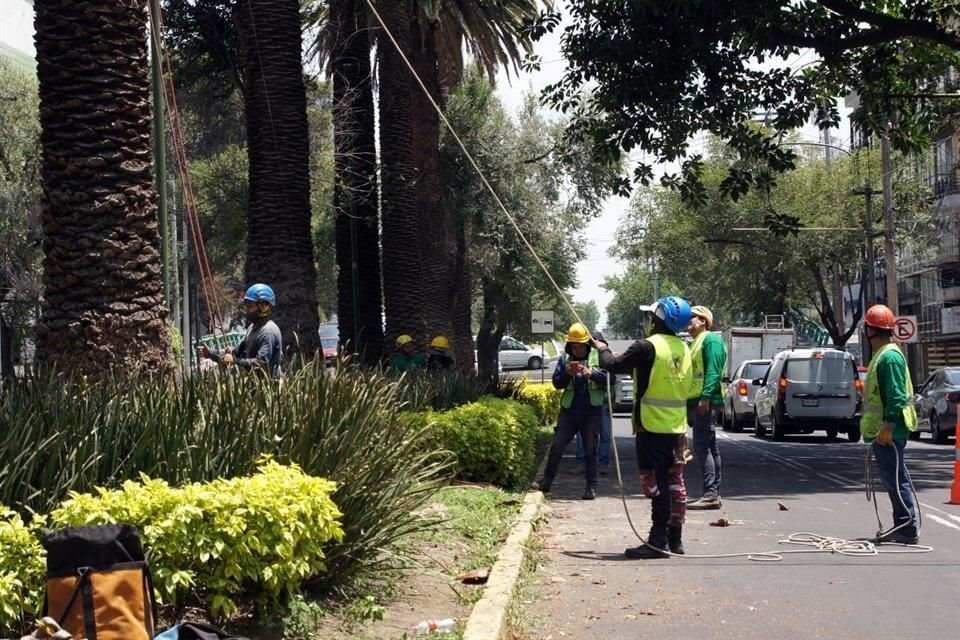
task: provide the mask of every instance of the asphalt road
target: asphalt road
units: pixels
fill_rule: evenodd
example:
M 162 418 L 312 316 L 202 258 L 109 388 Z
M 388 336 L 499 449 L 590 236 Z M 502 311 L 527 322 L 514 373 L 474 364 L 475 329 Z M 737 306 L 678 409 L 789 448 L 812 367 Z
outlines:
M 762 639 L 822 638 L 851 639 L 960 638 L 960 618 L 955 601 L 960 591 L 960 506 L 948 505 L 954 448 L 913 441 L 907 447 L 907 463 L 916 485 L 923 514 L 922 543 L 934 547 L 932 553 L 852 557 L 826 553 L 785 555 L 780 562 L 757 562 L 742 558 L 712 559 L 687 557 L 648 561 L 625 560 L 622 549 L 638 544 L 629 529 L 616 486 L 615 472 L 602 479 L 597 501 L 579 501 L 583 478 L 569 474 L 573 457 L 565 458 L 551 498 L 548 522 L 541 527 L 547 560 L 524 595 L 529 638 L 626 638 L 650 634 L 658 640 L 723 638 Z M 684 536 L 687 554 L 713 554 L 800 549 L 777 542 L 798 531 L 850 539 L 875 535 L 877 525 L 873 506 L 864 499 L 863 474 L 866 445 L 827 441 L 821 436 L 796 436 L 779 443 L 755 438 L 752 434 L 721 434 L 724 503 L 722 511 L 689 512 Z M 635 456 L 627 418 L 616 418 L 615 427 L 630 511 L 639 531 L 645 535 L 649 525 L 649 502 L 638 495 Z M 691 464 L 687 469 L 687 489 L 693 498 L 700 494 L 699 468 Z M 883 523 L 890 524 L 890 503 L 883 494 L 879 502 Z M 733 522 L 729 527 L 709 526 L 721 516 Z

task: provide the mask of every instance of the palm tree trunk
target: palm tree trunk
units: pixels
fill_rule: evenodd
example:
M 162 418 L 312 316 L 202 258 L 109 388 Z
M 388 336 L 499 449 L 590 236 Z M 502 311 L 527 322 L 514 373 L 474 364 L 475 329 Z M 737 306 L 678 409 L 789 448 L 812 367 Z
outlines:
M 395 47 L 385 34 L 378 32 L 381 155 L 382 163 L 382 241 L 383 281 L 387 336 L 391 341 L 401 334 L 410 334 L 422 345 L 426 331 L 422 310 L 423 288 L 416 190 L 416 175 L 413 145 L 413 117 L 411 105 L 411 76 Z M 379 0 L 378 10 L 403 51 L 410 51 L 409 41 L 410 9 L 408 0 Z
M 442 184 L 440 172 L 440 118 L 420 84 L 410 81 L 413 118 L 413 140 L 417 165 L 416 194 L 420 220 L 423 281 L 423 313 L 429 337 L 441 335 L 451 338 L 454 334 L 452 317 L 454 272 L 456 257 L 456 248 L 442 202 Z M 428 89 L 433 100 L 439 104 L 442 100 L 439 67 L 436 45 L 436 24 L 417 19 L 410 22 L 410 56 L 417 73 Z
M 146 27 L 146 0 L 115 0 L 107 10 L 102 3 L 85 0 L 36 0 L 35 17 L 42 137 L 42 225 L 44 236 L 44 302 L 37 330 L 37 365 L 95 377 L 114 367 L 168 370 L 174 366 L 162 288 L 156 198 L 151 171 L 151 125 Z
M 333 81 L 333 108 L 335 159 L 334 203 L 339 332 L 341 345 L 361 354 L 364 362 L 375 365 L 384 355 L 380 259 L 379 215 L 377 197 L 375 133 L 370 44 L 366 29 L 366 15 L 354 0 L 331 0 L 327 27 L 331 44 L 331 74 Z
M 308 358 L 316 352 L 319 345 L 315 266 L 311 235 L 309 164 L 309 137 L 302 63 L 299 0 L 239 0 L 234 11 L 244 56 L 245 96 L 248 142 L 250 202 L 245 270 L 248 283 L 261 282 L 271 285 L 278 295 L 274 318 L 282 330 L 286 349 L 293 347 Z

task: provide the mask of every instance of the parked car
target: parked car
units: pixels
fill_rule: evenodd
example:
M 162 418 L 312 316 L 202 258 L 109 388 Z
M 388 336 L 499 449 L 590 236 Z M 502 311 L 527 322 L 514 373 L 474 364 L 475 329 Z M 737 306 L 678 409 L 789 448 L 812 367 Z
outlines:
M 957 406 L 960 401 L 960 367 L 950 367 L 934 370 L 917 390 L 916 405 L 918 417 L 918 431 L 914 433 L 916 438 L 924 431 L 929 431 L 934 442 L 941 444 L 946 443 L 951 433 L 956 436 Z
M 613 391 L 613 411 L 616 413 L 628 413 L 632 412 L 634 404 L 634 394 L 633 381 L 630 376 L 618 376 Z
M 755 419 L 754 404 L 758 388 L 752 384 L 753 380 L 764 376 L 771 362 L 768 358 L 764 360 L 745 360 L 739 364 L 730 378 L 724 378 L 727 384 L 723 410 L 722 422 L 724 431 L 741 432 L 745 426 L 754 426 Z
M 499 359 L 503 369 L 513 368 L 530 369 L 534 369 L 538 370 L 542 368 L 544 361 L 544 356 L 539 348 L 535 349 L 519 341 L 508 336 L 504 336 L 501 340 L 499 351 Z
M 338 353 L 339 331 L 337 322 L 332 321 L 320 324 L 319 331 L 321 343 L 325 364 L 328 366 L 335 364 Z
M 764 436 L 770 429 L 774 440 L 780 440 L 788 433 L 811 433 L 822 429 L 831 440 L 844 431 L 852 443 L 860 440 L 859 420 L 862 410 L 863 384 L 858 375 L 855 360 L 850 353 L 833 349 L 795 349 L 778 353 L 763 377 L 753 380 L 752 385 L 759 387 L 755 402 L 755 426 L 757 436 Z

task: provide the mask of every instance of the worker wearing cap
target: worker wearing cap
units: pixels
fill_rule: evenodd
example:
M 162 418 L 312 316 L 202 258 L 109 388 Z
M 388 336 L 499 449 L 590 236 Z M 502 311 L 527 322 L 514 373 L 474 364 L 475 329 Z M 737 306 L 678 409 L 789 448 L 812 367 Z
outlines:
M 649 559 L 670 557 L 668 553 L 683 554 L 682 529 L 686 512 L 686 491 L 684 477 L 686 434 L 686 404 L 692 379 L 692 366 L 688 347 L 677 335 L 690 325 L 691 309 L 687 301 L 675 296 L 665 296 L 649 307 L 640 307 L 645 314 L 645 338 L 634 342 L 623 354 L 613 354 L 604 342 L 596 342 L 600 364 L 611 373 L 632 373 L 635 397 L 633 419 L 638 464 L 642 491 L 651 501 L 651 528 L 645 545 L 625 549 L 625 556 L 632 559 Z
M 600 367 L 598 353 L 591 347 L 591 337 L 585 326 L 578 322 L 570 326 L 563 356 L 559 359 L 552 379 L 555 388 L 562 391 L 558 421 L 543 477 L 532 485 L 534 489 L 549 492 L 557 473 L 564 450 L 578 432 L 582 437 L 586 456 L 586 487 L 581 499 L 592 500 L 596 497 L 597 475 L 597 442 L 602 426 L 602 412 L 607 384 L 607 372 Z
M 872 354 L 867 374 L 863 413 L 860 428 L 864 441 L 871 443 L 880 478 L 890 498 L 894 516 L 894 528 L 878 537 L 873 541 L 906 544 L 918 544 L 919 534 L 916 503 L 904 458 L 905 448 L 909 433 L 917 429 L 917 417 L 912 401 L 912 383 L 905 356 L 893 339 L 893 331 L 897 323 L 893 311 L 884 305 L 874 305 L 868 309 L 864 322 L 866 335 L 869 340 Z
M 423 355 L 416 352 L 416 344 L 413 338 L 409 335 L 403 334 L 396 339 L 396 346 L 398 351 L 391 360 L 390 367 L 394 371 L 403 373 L 424 367 L 427 361 Z
M 726 348 L 720 336 L 712 332 L 713 316 L 711 310 L 704 306 L 697 305 L 692 307 L 692 317 L 688 331 L 694 339 L 690 348 L 692 365 L 693 381 L 687 403 L 688 422 L 693 429 L 694 453 L 702 472 L 702 493 L 700 498 L 688 504 L 687 509 L 719 509 L 721 505 L 720 491 L 721 473 L 721 460 L 717 446 L 716 429 L 723 403 L 722 380 L 727 358 Z
M 431 370 L 449 370 L 453 368 L 455 363 L 450 342 L 445 336 L 440 335 L 433 338 L 430 343 L 428 350 L 427 361 L 426 367 Z

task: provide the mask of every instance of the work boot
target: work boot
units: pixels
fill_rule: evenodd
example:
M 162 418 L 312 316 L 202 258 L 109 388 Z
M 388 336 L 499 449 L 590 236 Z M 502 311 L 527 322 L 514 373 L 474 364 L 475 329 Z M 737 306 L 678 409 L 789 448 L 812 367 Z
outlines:
M 594 500 L 596 496 L 596 490 L 592 487 L 587 487 L 584 492 L 582 496 L 582 500 Z
M 719 510 L 722 506 L 722 502 L 719 496 L 714 496 L 708 497 L 704 496 L 695 501 L 687 503 L 686 508 L 689 510 Z
M 669 554 L 662 551 L 668 548 L 666 532 L 662 528 L 656 527 L 652 527 L 646 544 L 636 547 L 626 549 L 624 553 L 628 559 L 652 559 L 669 558 Z
M 679 555 L 684 555 L 685 553 L 682 540 L 682 526 L 670 526 L 668 529 L 668 537 L 669 549 L 671 553 Z
M 549 493 L 551 489 L 551 483 L 545 480 L 546 479 L 542 479 L 531 483 L 530 488 L 533 490 L 538 490 L 544 493 Z
M 870 539 L 873 544 L 891 544 L 914 545 L 919 544 L 919 537 L 915 532 L 903 531 L 895 531 L 890 533 Z

